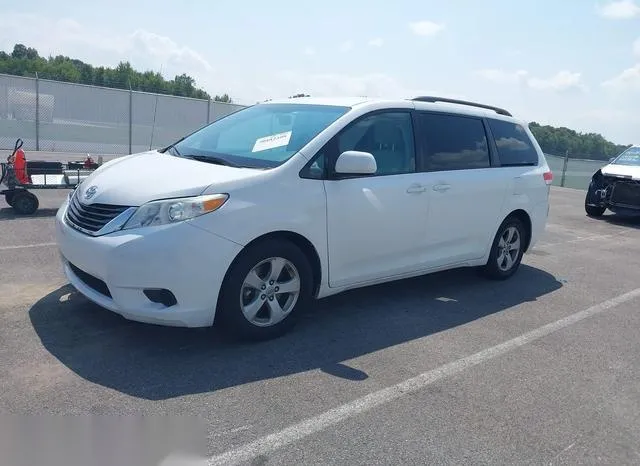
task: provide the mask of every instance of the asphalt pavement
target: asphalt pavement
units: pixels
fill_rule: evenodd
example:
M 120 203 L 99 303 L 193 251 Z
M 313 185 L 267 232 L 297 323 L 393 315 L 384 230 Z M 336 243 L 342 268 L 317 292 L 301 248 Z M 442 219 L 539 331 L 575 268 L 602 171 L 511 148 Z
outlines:
M 165 464 L 352 464 L 640 464 L 640 223 L 608 215 L 598 220 L 584 216 L 583 191 L 553 187 L 551 211 L 546 233 L 515 277 L 505 282 L 485 281 L 470 270 L 458 270 L 357 290 L 323 300 L 308 311 L 293 332 L 277 340 L 255 344 L 232 343 L 214 329 L 176 329 L 129 322 L 87 301 L 65 284 L 54 244 L 53 215 L 67 191 L 37 191 L 42 208 L 31 218 L 18 217 L 0 204 L 0 410 L 11 414 L 117 415 L 84 417 L 6 417 L 0 439 L 0 464 L 135 464 L 140 466 Z

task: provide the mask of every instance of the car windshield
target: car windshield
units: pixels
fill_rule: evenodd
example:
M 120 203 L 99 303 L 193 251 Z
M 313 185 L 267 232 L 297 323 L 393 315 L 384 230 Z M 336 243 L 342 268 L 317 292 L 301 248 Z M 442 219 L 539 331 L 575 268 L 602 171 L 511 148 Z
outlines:
M 273 168 L 285 162 L 324 129 L 348 111 L 350 107 L 293 103 L 274 104 L 268 103 L 248 107 L 216 121 L 188 136 L 174 145 L 169 151 L 174 155 L 191 157 L 204 162 L 218 163 L 253 168 Z
M 640 146 L 638 147 L 633 147 L 629 148 L 620 154 L 612 163 L 618 165 L 636 166 L 640 166 Z

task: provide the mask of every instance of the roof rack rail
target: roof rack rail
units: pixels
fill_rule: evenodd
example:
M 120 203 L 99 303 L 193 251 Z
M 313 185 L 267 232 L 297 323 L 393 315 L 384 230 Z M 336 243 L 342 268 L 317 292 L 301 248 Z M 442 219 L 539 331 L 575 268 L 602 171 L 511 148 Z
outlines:
M 511 117 L 513 115 L 506 110 L 501 108 L 489 105 L 483 104 L 467 101 L 462 100 L 431 96 L 419 96 L 410 100 L 417 101 L 434 103 L 438 102 L 451 103 L 472 106 L 492 110 L 499 114 Z

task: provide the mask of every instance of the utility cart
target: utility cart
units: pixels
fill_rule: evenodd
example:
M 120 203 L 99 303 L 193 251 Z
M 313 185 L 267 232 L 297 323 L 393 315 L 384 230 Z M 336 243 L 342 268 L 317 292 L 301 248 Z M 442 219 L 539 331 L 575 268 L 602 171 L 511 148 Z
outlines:
M 39 206 L 39 201 L 36 195 L 31 192 L 33 190 L 48 189 L 73 189 L 93 171 L 99 167 L 99 163 L 94 163 L 90 156 L 83 162 L 31 161 L 27 161 L 24 152 L 21 148 L 23 144 L 22 140 L 18 139 L 13 150 L 6 163 L 0 163 L 0 194 L 4 195 L 7 204 L 13 208 L 16 213 L 23 215 L 30 215 L 36 212 Z

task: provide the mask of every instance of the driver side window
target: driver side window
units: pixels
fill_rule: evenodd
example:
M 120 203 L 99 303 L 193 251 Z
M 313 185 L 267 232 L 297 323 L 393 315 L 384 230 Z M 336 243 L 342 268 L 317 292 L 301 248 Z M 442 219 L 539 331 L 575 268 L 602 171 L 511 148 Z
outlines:
M 336 157 L 343 152 L 350 150 L 369 152 L 376 158 L 377 167 L 376 175 L 380 176 L 415 172 L 415 154 L 412 121 L 410 112 L 397 112 L 378 113 L 362 118 L 347 128 L 337 136 L 337 152 Z

